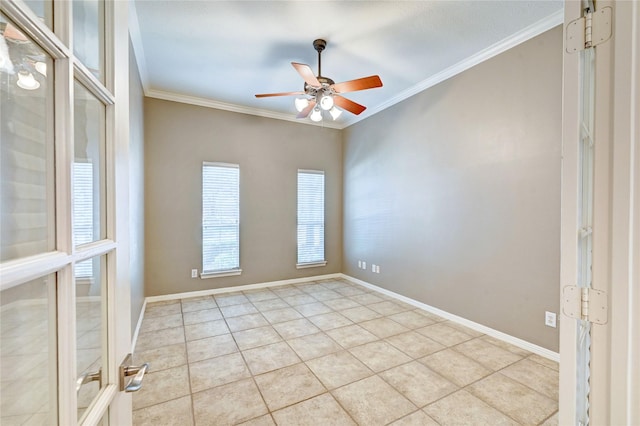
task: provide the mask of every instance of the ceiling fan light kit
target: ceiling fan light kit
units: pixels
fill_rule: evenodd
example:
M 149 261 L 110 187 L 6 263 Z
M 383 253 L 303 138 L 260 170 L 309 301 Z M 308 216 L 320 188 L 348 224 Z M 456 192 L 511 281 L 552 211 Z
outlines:
M 317 77 L 308 65 L 294 62 L 290 63 L 305 81 L 303 92 L 288 92 L 264 94 L 255 94 L 257 98 L 267 97 L 305 95 L 295 99 L 294 104 L 297 111 L 297 118 L 308 118 L 316 123 L 323 120 L 323 111 L 328 111 L 332 119 L 336 120 L 342 112 L 338 107 L 357 115 L 363 112 L 366 107 L 341 96 L 340 94 L 379 87 L 383 85 L 379 76 L 375 75 L 336 84 L 332 79 L 322 76 L 321 71 L 321 53 L 326 47 L 326 41 L 322 39 L 316 39 L 313 43 L 314 48 L 318 53 L 318 72 Z

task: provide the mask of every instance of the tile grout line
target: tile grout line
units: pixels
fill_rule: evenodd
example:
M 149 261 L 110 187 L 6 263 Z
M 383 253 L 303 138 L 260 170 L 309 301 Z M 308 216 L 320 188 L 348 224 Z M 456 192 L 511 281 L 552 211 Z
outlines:
M 224 306 L 232 306 L 244 303 L 249 303 L 258 312 L 252 313 L 247 313 L 230 317 L 225 316 L 217 300 L 214 295 L 206 295 L 214 301 L 215 305 L 219 311 L 232 338 L 254 383 L 260 394 L 262 401 L 266 408 L 269 415 L 274 422 L 273 412 L 266 403 L 264 396 L 259 388 L 255 379 L 256 377 L 249 367 L 244 352 L 238 345 L 234 333 L 260 328 L 261 326 L 253 326 L 247 329 L 232 331 L 229 325 L 228 319 L 240 317 L 257 313 L 268 324 L 263 326 L 272 328 L 279 337 L 296 356 L 299 361 L 292 365 L 302 364 L 308 369 L 316 380 L 320 383 L 324 390 L 322 393 L 310 397 L 279 408 L 275 411 L 281 410 L 325 394 L 329 394 L 342 410 L 353 420 L 351 413 L 338 401 L 332 392 L 365 379 L 376 376 L 406 399 L 418 409 L 392 421 L 393 422 L 409 416 L 461 390 L 469 392 L 468 387 L 498 373 L 511 380 L 524 386 L 536 394 L 551 399 L 538 391 L 519 381 L 501 373 L 504 370 L 524 360 L 528 360 L 539 366 L 544 367 L 552 373 L 558 373 L 552 367 L 536 361 L 530 357 L 536 354 L 526 350 L 527 355 L 522 355 L 515 353 L 484 339 L 487 334 L 481 334 L 478 336 L 470 336 L 470 339 L 466 340 L 450 346 L 443 344 L 427 336 L 421 334 L 416 330 L 440 324 L 448 320 L 439 321 L 419 327 L 411 328 L 392 318 L 391 316 L 407 312 L 420 311 L 420 308 L 413 306 L 409 308 L 405 307 L 406 303 L 401 304 L 389 298 L 382 298 L 382 302 L 375 302 L 364 304 L 350 298 L 369 294 L 379 297 L 374 290 L 368 289 L 362 293 L 358 294 L 345 295 L 336 290 L 342 289 L 337 287 L 330 288 L 322 285 L 322 283 L 313 281 L 299 285 L 292 285 L 291 289 L 298 289 L 302 294 L 285 295 L 284 291 L 282 296 L 266 287 L 256 291 L 270 291 L 276 296 L 272 299 L 263 299 L 254 301 L 247 297 L 246 291 L 237 291 L 249 301 Z M 351 350 L 374 342 L 381 342 L 389 345 L 404 355 L 408 356 L 410 360 L 378 372 L 374 371 L 357 357 L 355 357 L 360 363 L 364 365 L 371 374 L 366 377 L 330 390 L 324 384 L 315 373 L 307 364 L 308 362 L 328 355 L 342 352 L 346 352 L 352 356 Z M 461 356 L 472 361 L 477 362 L 464 353 L 459 352 L 456 347 L 473 340 L 481 340 L 485 343 L 500 350 L 508 352 L 521 358 L 504 366 L 497 370 L 488 369 L 491 373 L 463 386 L 459 386 L 428 366 L 418 360 L 449 349 L 451 349 Z M 426 368 L 434 374 L 453 384 L 457 389 L 429 403 L 422 407 L 418 407 L 413 401 L 409 400 L 406 395 L 379 375 L 391 369 L 412 363 L 417 362 Z M 389 319 L 393 322 L 408 329 L 403 331 L 381 338 L 376 335 L 376 340 L 359 344 L 347 348 L 333 339 L 326 331 L 337 330 L 355 325 L 361 327 L 362 323 L 377 319 Z M 326 314 L 335 313 L 345 316 L 342 312 L 351 309 L 358 309 L 363 308 L 371 310 L 382 317 L 380 317 L 355 321 L 348 317 L 346 317 L 352 324 L 325 330 L 319 327 L 308 318 L 325 314 L 306 315 L 297 308 L 312 303 L 319 303 L 332 310 Z M 288 341 L 316 334 L 320 335 L 337 344 L 341 349 L 337 351 L 304 360 L 295 350 Z M 424 337 L 433 341 L 444 347 L 421 357 L 415 358 L 403 350 L 386 340 L 395 336 L 411 332 L 416 332 Z M 303 316 L 301 318 L 277 322 L 273 323 L 266 318 L 263 313 L 279 309 L 271 309 L 264 311 L 256 306 L 254 302 L 265 301 L 270 300 L 279 300 L 298 313 Z M 318 331 L 286 339 L 274 325 L 297 320 L 303 319 L 317 327 Z M 324 302 L 337 299 L 339 298 L 322 300 L 314 298 L 314 293 L 323 292 L 326 291 L 333 291 L 340 294 L 339 299 L 347 299 L 358 305 L 340 309 L 336 309 Z M 185 347 L 185 351 L 191 403 L 191 415 L 195 423 L 195 410 L 193 398 L 193 391 L 191 387 L 191 375 L 186 336 L 186 328 L 182 303 L 183 298 L 176 301 L 180 304 L 181 319 L 183 331 L 182 341 Z M 399 312 L 395 312 L 384 314 L 368 307 L 372 304 L 388 302 L 396 304 L 405 309 Z M 308 296 L 315 300 L 306 303 L 294 304 L 285 300 L 285 297 Z M 483 399 L 479 398 L 483 403 L 511 419 L 511 417 Z M 314 283 L 326 289 L 317 291 L 305 291 L 306 288 L 314 285 Z M 347 280 L 334 280 L 346 282 L 348 287 L 364 287 Z M 286 366 L 268 371 L 260 374 L 266 374 L 286 368 L 291 366 Z M 144 318 L 151 320 L 172 314 L 167 314 Z M 275 343 L 269 343 L 246 349 L 246 350 L 264 347 Z M 150 405 L 150 407 L 181 398 L 185 396 L 181 396 L 170 400 L 155 404 Z M 544 419 L 543 423 L 556 414 L 557 410 Z M 168 327 L 168 328 L 150 331 L 153 332 L 171 329 L 176 327 Z M 249 421 L 264 415 L 262 414 L 244 421 Z M 465 332 L 454 327 L 450 327 L 463 333 Z M 223 296 L 231 293 L 221 293 L 220 296 Z M 207 336 L 193 341 L 209 338 Z M 212 388 L 223 386 L 224 385 L 213 386 Z M 424 316 L 431 320 L 433 319 L 428 316 Z M 470 394 L 477 398 L 475 394 Z M 217 357 L 206 358 L 212 359 Z M 480 364 L 485 368 L 484 364 Z

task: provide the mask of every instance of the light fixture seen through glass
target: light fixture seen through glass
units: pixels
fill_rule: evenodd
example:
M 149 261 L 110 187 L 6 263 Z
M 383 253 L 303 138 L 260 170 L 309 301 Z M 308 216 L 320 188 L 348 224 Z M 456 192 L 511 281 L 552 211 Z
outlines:
M 329 112 L 333 119 L 334 120 L 336 120 L 342 113 L 342 111 L 334 106 Z
M 309 104 L 309 103 L 308 99 L 304 98 L 296 98 L 295 101 L 294 100 L 296 110 L 299 112 L 303 111 Z
M 321 97 L 320 102 L 320 107 L 324 110 L 330 110 L 334 105 L 334 103 L 333 96 L 329 94 L 326 94 Z
M 318 122 L 322 120 L 322 114 L 320 108 L 316 107 L 313 110 L 313 111 L 310 116 L 310 119 L 315 122 Z
M 41 74 L 46 77 L 47 75 L 47 66 L 45 62 L 36 61 L 34 66 L 36 70 L 37 71 Z
M 20 71 L 18 74 L 18 78 L 17 85 L 21 88 L 28 90 L 34 90 L 39 88 L 40 84 L 34 77 L 32 73 L 25 71 Z

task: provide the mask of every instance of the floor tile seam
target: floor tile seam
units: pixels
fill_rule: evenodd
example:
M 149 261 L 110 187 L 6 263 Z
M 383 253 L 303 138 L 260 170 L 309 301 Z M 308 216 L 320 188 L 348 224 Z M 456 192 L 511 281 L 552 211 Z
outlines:
M 315 334 L 317 333 L 314 333 L 306 334 L 298 336 L 287 338 L 275 327 L 272 324 L 272 327 L 275 331 L 281 338 L 282 340 L 286 342 L 288 340 L 294 339 L 299 337 L 303 337 L 308 335 Z M 322 331 L 320 328 L 315 325 L 316 324 L 310 323 L 314 326 L 319 330 Z M 312 322 L 305 318 L 299 318 L 301 319 L 305 319 L 309 322 Z M 283 324 L 284 322 L 280 322 L 282 323 L 277 323 L 279 324 Z M 290 320 L 293 321 L 297 321 L 295 320 Z M 285 322 L 289 322 L 290 321 L 285 321 Z
M 396 349 L 412 359 L 419 362 L 419 360 L 426 357 L 443 350 L 447 348 L 446 347 L 437 351 L 432 352 L 426 355 L 417 357 L 417 358 L 407 352 L 401 348 L 397 346 L 392 342 L 388 341 L 388 339 L 399 335 L 393 335 L 380 340 L 389 344 Z M 438 342 L 433 341 L 436 343 Z
M 350 412 L 341 402 L 334 393 L 336 391 L 341 388 L 357 382 L 361 380 L 367 379 L 373 376 L 369 376 L 367 377 L 366 377 L 333 389 L 328 391 L 332 398 L 349 417 L 356 425 L 361 426 L 361 425 L 353 416 Z
M 529 359 L 529 356 L 523 357 L 522 358 L 514 362 L 499 369 L 498 371 L 501 371 L 514 365 L 525 360 L 529 360 L 531 362 L 535 363 L 535 361 Z M 536 363 L 536 364 L 545 368 L 551 371 L 554 375 L 559 375 L 559 372 L 553 369 L 542 364 Z
M 495 372 L 499 371 L 509 366 L 526 358 L 513 353 L 492 344 L 493 347 L 506 351 L 515 356 L 521 357 L 519 359 L 508 364 L 496 370 L 490 366 L 483 363 L 470 357 L 470 356 L 458 349 L 455 348 L 476 339 L 480 339 L 480 337 L 461 342 L 454 345 L 448 346 L 453 350 L 458 353 L 469 358 L 486 368 Z M 485 342 L 489 344 L 489 342 Z
M 183 319 L 181 317 L 181 321 L 182 325 L 175 327 L 177 326 L 172 326 L 156 329 L 152 330 L 142 331 L 142 326 L 140 329 L 139 335 L 146 334 L 148 333 L 161 331 L 173 328 L 185 327 Z M 89 349 L 93 349 L 91 348 L 86 348 Z
M 131 412 L 136 411 L 154 406 L 161 404 L 178 399 L 182 398 L 186 396 L 190 396 L 192 395 L 191 391 L 189 373 L 187 377 L 188 378 L 189 384 L 189 393 L 181 394 L 175 397 L 165 400 L 164 399 L 154 403 L 140 407 Z
M 210 299 L 213 301 L 214 305 L 212 308 L 211 306 L 199 307 L 199 306 L 195 309 L 191 309 L 187 308 L 185 311 L 185 306 L 181 304 L 181 311 L 183 314 L 186 313 L 198 312 L 203 310 L 212 309 L 217 309 L 221 308 L 217 304 L 214 299 Z
M 391 421 L 385 424 L 385 426 L 390 426 L 395 422 L 399 421 L 415 414 L 416 413 L 421 412 L 425 414 L 422 408 L 418 408 L 418 409 L 407 414 L 397 419 Z M 439 426 L 441 424 L 437 422 L 436 422 Z
M 139 333 L 139 337 L 141 336 L 155 332 L 161 331 L 165 331 L 171 329 L 180 328 L 184 328 L 184 323 L 183 325 L 175 327 L 170 327 L 162 329 L 142 332 Z M 167 345 L 162 345 L 165 346 Z
M 352 415 L 342 404 L 339 400 L 332 392 L 332 390 L 327 390 L 326 394 L 327 392 L 331 397 L 338 405 L 348 417 L 352 420 L 354 424 L 360 426 L 360 424 Z M 274 418 L 274 422 L 275 424 L 275 420 Z M 321 395 L 316 395 L 319 396 Z
M 246 331 L 249 330 L 262 327 L 269 325 L 272 325 L 267 318 L 263 315 L 261 311 L 256 308 L 258 312 L 254 313 L 245 314 L 233 317 L 226 317 L 222 315 L 224 320 L 227 327 L 230 331 L 232 334 L 234 331 L 231 330 L 231 329 L 228 322 L 228 319 L 235 318 L 239 318 L 245 316 L 258 314 L 259 315 L 267 322 L 267 325 L 263 325 L 259 326 L 251 327 L 247 329 L 237 330 L 235 332 Z
M 192 421 L 195 426 L 196 417 L 195 416 L 195 411 L 193 395 L 193 389 L 191 383 L 191 368 L 188 361 L 188 351 L 186 337 L 186 330 L 183 334 L 184 339 L 185 351 L 185 358 L 187 362 L 187 378 L 189 389 L 190 405 Z
M 273 413 L 295 405 L 301 403 L 330 392 L 329 390 L 324 384 L 306 364 L 303 361 L 302 364 L 307 368 L 322 387 L 325 391 L 320 393 L 284 406 L 278 408 L 274 410 L 270 409 L 265 400 L 265 404 L 269 413 L 273 418 Z M 295 364 L 288 366 L 284 367 L 257 375 L 258 376 L 274 372 L 275 371 L 296 365 Z M 258 389 L 262 395 L 262 392 L 258 386 Z M 276 423 L 274 418 L 274 423 Z
M 443 347 L 445 348 L 439 350 L 418 359 L 423 359 L 431 356 L 437 353 L 442 352 L 449 349 L 454 350 L 455 353 L 467 359 L 485 369 L 491 372 L 488 375 L 495 373 L 496 371 L 484 365 L 472 358 L 466 354 L 465 354 L 453 349 L 453 345 L 449 347 Z
M 253 376 L 257 376 L 275 371 L 298 364 L 299 363 L 305 363 L 305 362 L 292 347 L 288 343 L 284 338 L 281 342 L 276 342 L 261 346 L 261 347 L 265 347 L 271 345 L 284 342 L 287 346 L 293 353 L 298 359 L 298 362 L 296 363 L 281 367 L 271 370 L 263 372 L 259 374 L 254 374 L 246 361 L 243 351 L 241 351 L 244 360 L 247 365 L 247 367 L 252 375 Z M 257 348 L 250 348 L 252 349 L 246 349 L 248 350 L 252 350 Z
M 500 373 L 500 374 L 508 379 L 512 380 L 524 386 L 535 393 L 544 397 L 550 400 L 554 401 L 558 404 L 559 403 L 558 398 L 554 398 L 544 394 L 538 390 L 535 389 L 530 386 L 526 383 L 502 373 L 504 370 L 508 368 L 525 359 L 527 358 L 522 358 L 522 359 L 508 365 L 494 372 L 496 373 Z
M 375 375 L 377 375 L 386 371 L 388 371 L 400 366 L 409 364 L 416 360 L 413 359 L 409 360 L 411 361 L 403 362 L 401 363 L 388 368 L 383 369 L 385 370 L 376 371 L 372 368 L 368 366 L 365 362 L 356 355 L 349 350 L 347 350 L 351 355 L 353 357 L 358 360 L 361 364 L 368 368 Z M 369 342 L 372 343 L 374 342 Z
M 489 340 L 487 339 L 483 339 L 483 337 L 489 337 L 498 340 L 492 336 L 486 335 L 488 334 L 484 334 L 477 339 L 481 339 L 487 343 L 497 348 L 501 349 L 510 353 L 517 356 L 521 357 L 522 359 L 527 358 L 535 353 L 529 351 L 525 351 L 529 354 L 525 356 L 523 356 L 517 353 L 511 351 L 498 345 L 494 344 Z M 519 350 L 520 348 L 515 347 Z M 503 342 L 506 343 L 508 342 Z
M 338 342 L 335 343 L 337 343 L 345 350 L 349 351 L 351 349 L 363 346 L 372 343 L 380 341 L 384 341 L 381 339 L 371 333 L 374 337 L 376 337 L 376 340 L 374 340 L 362 343 L 347 347 L 344 346 Z M 330 329 L 326 331 L 330 331 L 335 330 L 337 329 Z M 365 331 L 367 331 L 368 332 L 369 331 L 365 329 Z M 353 324 L 356 325 L 358 324 Z M 349 326 L 344 326 L 347 327 Z
M 411 359 L 413 360 L 403 363 L 399 364 L 395 366 L 380 371 L 376 373 L 374 373 L 378 375 L 396 368 L 410 364 L 413 362 L 417 362 L 422 366 L 426 368 L 431 372 L 436 375 L 441 379 L 452 384 L 458 388 L 461 389 L 462 387 L 453 382 L 452 381 L 435 370 L 415 359 Z M 385 379 L 381 377 L 383 380 Z
M 183 313 L 181 308 L 180 311 L 180 312 L 169 313 L 157 315 L 156 314 L 149 316 L 147 312 L 145 311 L 144 317 L 143 319 L 143 323 L 147 320 L 152 320 L 158 318 L 164 317 L 172 315 L 176 315 L 180 314 L 181 316 Z
M 242 349 L 238 343 L 235 335 L 234 332 L 231 332 L 227 319 L 223 316 L 222 320 L 224 320 L 227 327 L 230 331 L 231 337 L 232 338 L 234 342 L 236 347 L 241 354 L 244 362 L 245 362 L 245 365 L 251 374 L 251 372 L 245 359 L 244 354 L 242 354 L 243 350 L 254 349 L 255 347 L 250 348 Z M 261 345 L 256 347 L 260 347 L 268 345 L 267 343 L 266 345 Z M 242 332 L 248 330 L 241 330 L 243 331 L 238 331 L 238 333 Z M 273 328 L 270 324 L 269 326 Z M 259 328 L 261 327 L 257 327 L 255 328 Z M 273 342 L 271 343 L 275 343 L 277 342 Z
M 344 352 L 346 352 L 354 358 L 364 367 L 370 372 L 369 376 L 365 377 L 365 378 L 373 376 L 379 374 L 362 361 L 362 360 L 352 353 L 347 349 L 343 349 Z M 334 390 L 341 387 L 346 386 L 349 384 L 354 383 L 358 381 L 365 379 L 363 378 L 334 388 Z M 311 369 L 309 366 L 307 368 Z M 335 352 L 338 353 L 340 352 Z
M 319 315 L 323 315 L 321 314 L 307 315 L 302 312 L 294 307 L 293 308 L 293 309 L 305 318 L 307 318 L 307 319 L 312 316 Z M 316 302 L 313 303 L 319 303 L 321 304 L 332 311 L 333 312 L 334 310 L 322 302 L 320 301 Z M 297 305 L 300 306 L 304 306 L 302 305 Z M 328 313 L 330 312 L 326 312 L 324 313 Z
M 390 386 L 393 390 L 397 392 L 412 405 L 417 408 L 414 412 L 413 410 L 412 413 L 421 409 L 406 396 L 392 385 L 385 380 L 381 377 L 377 373 L 373 372 L 373 375 L 362 378 L 352 382 L 333 389 L 328 391 L 334 399 L 341 407 L 353 420 L 357 425 L 361 425 L 356 419 L 352 417 L 348 410 L 342 405 L 340 401 L 333 393 L 337 391 L 342 388 L 370 378 L 376 376 L 386 384 Z M 393 423 L 401 418 L 405 417 L 404 415 L 403 417 L 397 418 L 386 424 Z
M 245 367 L 254 385 L 257 390 L 268 413 L 271 413 L 265 399 L 255 379 L 255 376 L 250 369 L 245 356 L 242 349 L 240 349 L 233 333 L 230 333 L 233 340 L 243 361 Z M 231 382 L 222 384 L 201 390 L 195 393 L 203 392 L 222 386 L 244 380 L 249 379 L 245 377 Z M 195 409 L 194 405 L 193 391 L 191 392 L 192 398 L 192 409 L 194 422 L 195 424 Z M 189 382 L 191 391 L 190 369 L 189 367 Z
M 560 411 L 558 410 L 555 411 L 539 423 L 538 422 L 538 426 L 541 426 L 552 417 L 558 413 Z
M 139 350 L 137 347 L 135 353 L 143 352 L 151 350 L 154 350 L 177 344 L 184 343 L 186 346 L 186 339 L 184 330 L 184 326 L 180 326 L 182 327 L 174 327 L 167 329 L 160 330 L 160 331 L 164 331 L 175 328 L 183 328 L 182 338 L 183 336 L 182 342 L 166 344 L 163 344 L 159 346 L 156 346 Z M 149 333 L 145 333 L 143 334 L 148 334 L 153 332 L 147 332 Z
M 468 393 L 475 398 L 476 398 L 485 404 L 489 407 L 495 410 L 499 413 L 505 416 L 510 420 L 511 420 L 517 425 L 525 426 L 511 416 L 501 410 L 479 396 L 467 389 L 468 385 L 460 388 L 457 390 L 442 397 L 437 399 L 421 408 L 421 410 L 426 410 L 426 408 L 452 395 L 457 392 L 464 391 Z
M 469 393 L 489 406 L 506 416 L 517 424 L 521 425 L 521 423 L 510 415 L 494 405 L 489 401 L 485 399 L 479 394 L 473 391 L 471 388 L 473 385 L 495 374 L 502 374 L 496 371 L 491 374 L 486 376 L 471 383 L 462 388 Z M 510 379 L 509 377 L 502 375 L 508 379 Z
M 419 406 L 415 403 L 399 389 L 379 374 L 390 370 L 396 367 L 393 367 L 375 374 L 380 377 L 381 381 L 382 380 L 390 386 L 397 392 L 410 402 L 420 410 L 421 410 L 432 403 L 428 403 L 423 406 Z M 442 399 L 460 390 L 460 387 L 451 382 L 445 378 L 445 380 L 453 384 L 458 388 L 454 390 L 439 398 L 438 400 Z M 396 366 L 399 367 L 400 365 Z M 405 365 L 407 364 L 402 364 Z
M 132 409 L 132 413 L 151 408 L 164 404 L 181 399 L 187 397 L 191 398 L 192 394 L 190 393 L 184 395 L 169 399 L 170 400 L 162 401 L 153 404 L 135 409 Z
M 316 334 L 322 334 L 333 342 L 340 346 L 337 342 L 336 342 L 328 335 L 322 330 L 321 330 L 317 333 L 315 333 L 303 336 L 300 336 L 292 339 L 284 340 L 287 345 L 298 357 L 301 361 L 301 362 L 306 364 L 306 362 L 312 360 L 310 359 L 308 360 L 304 360 L 291 345 L 288 340 L 293 340 L 302 337 L 310 336 Z M 316 357 L 311 359 L 313 359 L 317 359 L 322 357 L 323 356 L 329 355 L 330 354 L 326 354 Z M 309 365 L 306 367 L 310 369 Z M 336 352 L 331 352 L 334 353 Z
M 536 355 L 539 356 L 539 355 L 532 353 L 523 359 L 525 359 L 531 360 L 530 361 L 547 368 L 557 373 L 559 373 L 559 370 L 558 370 L 535 360 L 535 358 L 531 358 Z M 558 365 L 559 368 L 559 363 L 557 363 Z M 551 361 L 554 362 L 556 361 Z
M 267 312 L 282 309 L 286 309 L 284 308 L 277 308 L 264 310 L 259 308 L 256 304 L 258 302 L 269 302 L 275 300 L 279 300 L 286 304 L 289 308 L 290 307 L 292 306 L 286 302 L 283 298 L 276 294 L 275 295 L 276 297 L 272 299 L 257 301 L 250 301 L 247 303 L 251 303 L 256 310 L 260 313 L 263 314 L 263 312 Z

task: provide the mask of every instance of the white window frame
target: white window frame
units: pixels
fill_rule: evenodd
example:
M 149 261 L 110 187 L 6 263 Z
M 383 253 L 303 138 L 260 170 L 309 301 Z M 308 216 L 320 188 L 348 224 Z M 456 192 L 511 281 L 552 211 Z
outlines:
M 321 170 L 298 169 L 297 174 L 297 224 L 296 228 L 297 238 L 297 259 L 296 268 L 299 269 L 326 266 L 327 263 L 326 258 L 325 217 L 326 213 L 325 194 L 325 172 Z M 305 206 L 300 204 L 300 178 L 301 174 L 312 175 L 321 175 L 323 180 L 322 185 L 322 230 L 322 254 L 321 258 L 305 260 L 301 261 L 301 254 L 300 227 L 312 224 L 311 222 L 307 223 L 301 223 L 301 216 L 300 212 L 301 208 Z
M 243 271 L 240 267 L 240 174 L 239 165 L 235 164 L 219 162 L 203 162 L 202 167 L 202 186 L 201 190 L 202 204 L 202 216 L 201 220 L 202 228 L 202 265 L 200 277 L 203 279 L 210 278 L 230 276 L 240 275 Z M 204 179 L 205 175 L 205 168 L 210 167 L 236 169 L 238 174 L 237 193 L 237 216 L 235 221 L 237 240 L 236 239 L 237 258 L 237 262 L 234 267 L 217 269 L 206 269 L 207 265 L 205 258 L 207 250 L 205 246 L 205 229 L 208 226 L 205 222 L 205 183 Z

